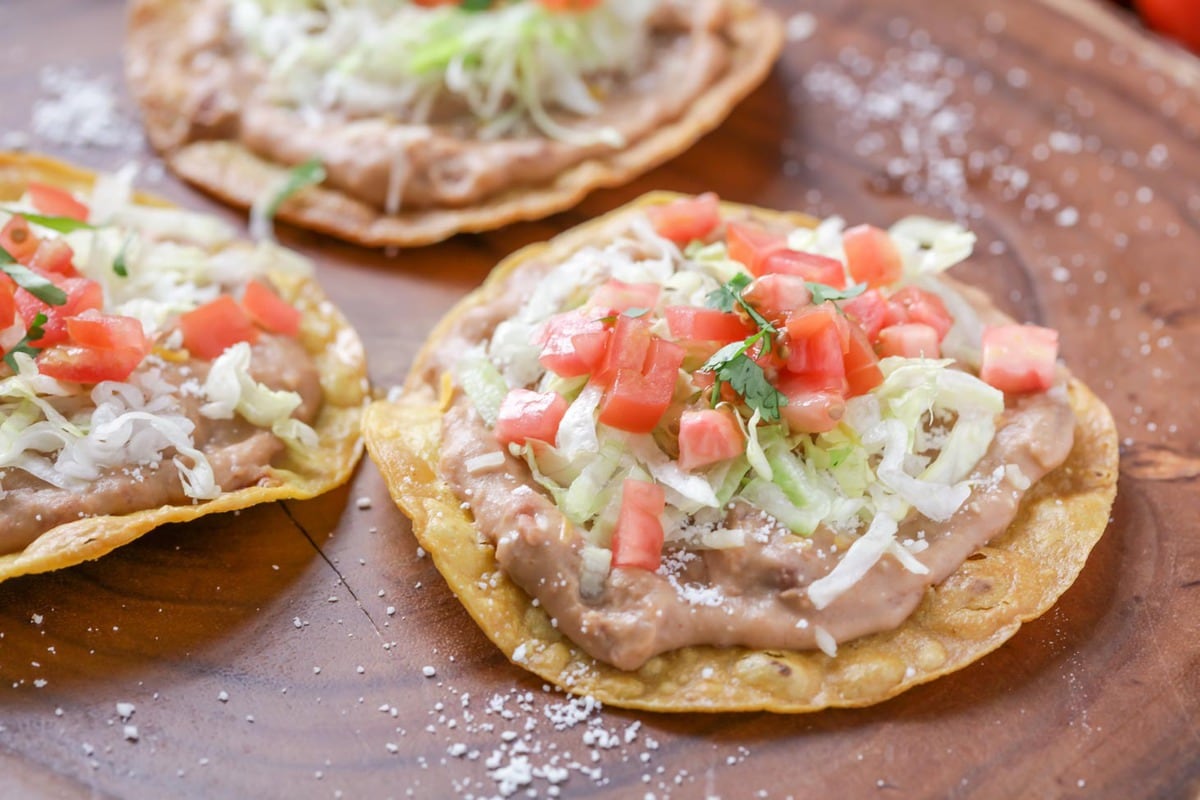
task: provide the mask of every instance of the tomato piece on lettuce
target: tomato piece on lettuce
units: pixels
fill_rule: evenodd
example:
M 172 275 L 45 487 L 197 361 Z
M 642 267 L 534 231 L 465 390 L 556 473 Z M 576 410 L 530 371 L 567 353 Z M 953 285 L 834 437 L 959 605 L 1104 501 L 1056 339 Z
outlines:
M 695 197 L 681 198 L 669 203 L 646 207 L 646 214 L 655 230 L 659 235 L 680 245 L 685 245 L 692 241 L 705 239 L 720 224 L 719 196 L 710 192 Z
M 857 325 L 850 325 L 849 347 L 845 355 L 846 376 L 848 396 L 853 397 L 864 394 L 883 382 L 883 374 L 878 364 L 879 360 L 864 332 Z
M 610 279 L 595 290 L 588 303 L 591 308 L 608 310 L 612 313 L 620 313 L 634 309 L 652 309 L 656 305 L 662 287 L 655 283 L 629 283 L 614 279 Z
M 497 440 L 503 445 L 512 444 L 522 445 L 531 440 L 553 443 L 556 439 L 559 426 L 570 404 L 557 392 L 539 392 L 518 388 L 510 390 L 501 403 L 494 431 Z
M 846 383 L 844 378 L 815 374 L 784 373 L 778 378 L 777 389 L 787 397 L 787 403 L 781 409 L 781 416 L 793 433 L 819 433 L 831 430 L 837 426 L 845 411 Z
M 664 534 L 661 517 L 665 509 L 665 493 L 661 486 L 647 482 L 627 478 L 623 484 L 622 500 L 611 543 L 613 568 L 626 567 L 655 571 L 661 563 Z
M 762 262 L 762 274 L 780 274 L 796 276 L 808 281 L 827 285 L 839 289 L 844 289 L 846 284 L 845 268 L 840 261 L 817 254 L 797 251 L 789 249 L 783 249 L 770 254 Z
M 29 266 L 44 273 L 51 273 L 67 277 L 79 277 L 79 273 L 73 264 L 74 252 L 67 242 L 59 238 L 50 238 L 41 240 L 29 262 Z
M 24 289 L 17 289 L 15 296 L 16 304 L 22 319 L 26 326 L 32 325 L 37 315 L 42 314 L 46 317 L 41 338 L 30 341 L 30 346 L 42 348 L 68 342 L 67 319 L 91 309 L 98 310 L 103 307 L 103 288 L 95 281 L 80 277 L 63 277 L 58 274 L 42 274 L 66 293 L 66 302 L 61 305 L 49 305 Z
M 940 358 L 940 352 L 938 331 L 931 326 L 917 321 L 890 326 L 881 330 L 878 339 L 878 352 L 881 357 L 897 356 L 907 358 Z
M 840 378 L 846 374 L 845 354 L 849 347 L 850 325 L 831 303 L 824 303 L 817 306 L 808 306 L 798 310 L 789 317 L 786 325 L 788 348 L 787 369 L 793 373 L 821 375 Z
M 729 222 L 726 227 L 726 239 L 729 258 L 746 266 L 751 274 L 757 276 L 763 274 L 763 266 L 767 258 L 774 253 L 787 249 L 786 237 L 749 222 Z
M 679 468 L 689 471 L 736 457 L 745 452 L 745 438 L 729 410 L 722 409 L 701 409 L 685 411 L 681 416 L 678 441 L 679 447 Z
M 605 323 L 580 310 L 576 310 L 555 315 L 549 318 L 534 335 L 534 343 L 541 347 L 539 362 L 547 369 L 562 377 L 576 377 L 593 373 L 602 365 L 608 346 L 610 331 Z
M 887 286 L 899 280 L 903 273 L 903 265 L 899 251 L 886 231 L 870 225 L 859 225 L 846 230 L 843 235 L 843 246 L 846 255 L 848 271 L 855 283 L 867 283 L 870 288 Z
M 887 324 L 920 323 L 933 327 L 937 333 L 939 342 L 943 340 L 953 325 L 953 317 L 946 308 L 941 298 L 931 292 L 909 285 L 897 291 L 888 298 Z
M 889 304 L 878 289 L 870 289 L 855 297 L 843 301 L 839 304 L 842 310 L 850 320 L 858 325 L 872 342 L 876 341 L 880 331 L 884 326 Z
M 180 315 L 179 322 L 185 348 L 197 357 L 210 360 L 216 358 L 229 347 L 243 341 L 253 344 L 258 339 L 259 331 L 241 306 L 230 295 L 222 295 L 214 300 Z
M 617 369 L 611 384 L 605 392 L 600 405 L 599 421 L 612 427 L 635 433 L 649 433 L 657 426 L 673 397 L 679 369 L 683 362 L 685 351 L 679 345 L 654 336 L 648 347 L 643 370 L 628 367 Z
M 59 344 L 44 350 L 37 355 L 38 370 L 43 374 L 56 379 L 84 383 L 97 383 L 108 380 L 125 381 L 146 355 L 139 349 L 132 347 L 108 348 L 87 347 L 73 344 Z
M 781 323 L 792 312 L 811 303 L 811 293 L 804 278 L 792 275 L 774 273 L 761 275 L 742 292 L 742 297 L 763 316 L 774 323 Z
M 688 306 L 669 306 L 664 311 L 671 334 L 677 340 L 727 343 L 744 339 L 753 333 L 756 328 L 735 313 L 724 312 L 717 309 Z
M 1043 391 L 1051 387 L 1055 379 L 1059 336 L 1057 331 L 1040 326 L 1015 324 L 987 328 L 983 334 L 980 378 L 993 387 L 1009 393 L 1019 393 Z
M 625 370 L 641 373 L 645 365 L 652 338 L 650 321 L 642 317 L 632 317 L 625 315 L 619 315 L 611 332 L 611 340 L 596 376 L 597 380 L 603 384 L 609 384 L 614 380 L 618 371 Z

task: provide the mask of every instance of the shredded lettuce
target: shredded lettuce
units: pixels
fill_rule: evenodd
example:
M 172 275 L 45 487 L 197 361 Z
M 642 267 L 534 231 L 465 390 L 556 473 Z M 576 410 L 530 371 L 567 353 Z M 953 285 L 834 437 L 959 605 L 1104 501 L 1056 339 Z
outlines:
M 456 377 L 463 390 L 487 425 L 495 426 L 501 404 L 509 389 L 508 385 L 501 374 L 491 362 L 481 355 L 476 354 L 460 359 L 455 371 Z
M 207 401 L 200 409 L 201 414 L 212 419 L 232 419 L 235 413 L 241 416 L 255 426 L 269 428 L 280 438 L 301 448 L 310 447 L 316 442 L 316 435 L 309 425 L 290 417 L 303 401 L 297 392 L 272 389 L 252 378 L 249 373 L 252 352 L 249 343 L 240 342 L 228 348 L 213 361 L 202 388 Z
M 560 112 L 583 118 L 597 114 L 608 75 L 634 75 L 643 63 L 648 41 L 647 20 L 657 0 L 612 0 L 582 13 L 552 12 L 537 2 L 505 2 L 482 14 L 456 5 L 425 9 L 411 3 L 358 0 L 314 0 L 299 7 L 276 0 L 236 0 L 232 6 L 232 26 L 248 47 L 269 65 L 269 87 L 276 97 L 300 106 L 342 110 L 358 117 L 391 113 L 419 123 L 427 120 L 438 103 L 450 99 L 479 120 L 484 138 L 507 136 L 532 127 L 550 137 L 570 143 L 623 146 L 624 140 L 616 129 L 562 122 Z

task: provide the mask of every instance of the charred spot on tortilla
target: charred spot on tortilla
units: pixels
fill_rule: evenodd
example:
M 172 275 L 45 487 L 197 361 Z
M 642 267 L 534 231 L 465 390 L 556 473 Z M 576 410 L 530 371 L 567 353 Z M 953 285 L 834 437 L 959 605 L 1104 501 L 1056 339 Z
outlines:
M 327 181 L 297 194 L 279 208 L 279 219 L 369 246 L 429 244 L 459 232 L 483 231 L 565 210 L 596 188 L 620 185 L 680 153 L 722 122 L 737 103 L 763 81 L 783 45 L 783 25 L 755 0 L 603 0 L 560 11 L 539 0 L 512 0 L 481 11 L 452 4 L 427 9 L 416 3 L 313 3 L 308 15 L 255 0 L 135 0 L 130 9 L 126 70 L 152 142 L 177 174 L 230 204 L 250 208 L 280 185 L 289 169 L 314 158 L 325 166 Z
M 98 176 L 39 156 L 0 153 L 0 271 L 0 341 L 5 361 L 0 368 L 0 459 L 0 579 L 57 569 L 99 557 L 158 526 L 275 500 L 313 497 L 345 482 L 361 454 L 360 422 L 367 395 L 364 352 L 356 334 L 315 283 L 309 262 L 266 241 L 255 245 L 236 239 L 228 226 L 212 217 L 179 209 L 132 190 L 130 173 Z
M 372 404 L 363 423 L 367 446 L 416 535 L 470 615 L 511 660 L 560 686 L 612 704 L 663 711 L 808 710 L 875 703 L 978 660 L 1046 610 L 1071 585 L 1108 522 L 1117 475 L 1116 434 L 1107 408 L 1057 360 L 1057 335 L 1044 327 L 1014 324 L 977 291 L 941 274 L 970 255 L 974 237 L 959 226 L 912 217 L 885 230 L 718 202 L 718 198 L 656 194 L 507 259 L 434 329 L 396 400 Z

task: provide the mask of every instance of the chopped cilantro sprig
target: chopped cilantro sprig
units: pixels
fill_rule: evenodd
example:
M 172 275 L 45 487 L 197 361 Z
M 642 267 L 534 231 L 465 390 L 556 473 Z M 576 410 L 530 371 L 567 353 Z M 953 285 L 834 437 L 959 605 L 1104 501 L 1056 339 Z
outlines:
M 28 291 L 40 300 L 50 305 L 62 305 L 66 303 L 67 297 L 66 293 L 52 282 L 19 263 L 8 251 L 0 246 L 0 270 L 6 274 L 20 287 Z
M 731 312 L 740 307 L 758 327 L 757 331 L 742 341 L 730 343 L 711 356 L 700 369 L 714 374 L 713 403 L 719 401 L 721 385 L 726 383 L 743 398 L 747 405 L 759 412 L 763 420 L 772 422 L 780 419 L 781 409 L 788 399 L 771 384 L 762 368 L 751 356 L 751 352 L 761 355 L 769 354 L 779 333 L 778 328 L 763 316 L 744 299 L 743 293 L 753 280 L 748 275 L 739 273 L 721 287 L 708 295 L 706 301 L 708 306 L 726 312 Z
M 26 335 L 4 355 L 4 361 L 14 373 L 19 370 L 14 356 L 18 353 L 24 353 L 35 357 L 41 350 L 31 346 L 29 342 L 42 338 L 45 334 L 43 326 L 47 323 L 48 319 L 44 313 L 38 313 L 27 330 Z

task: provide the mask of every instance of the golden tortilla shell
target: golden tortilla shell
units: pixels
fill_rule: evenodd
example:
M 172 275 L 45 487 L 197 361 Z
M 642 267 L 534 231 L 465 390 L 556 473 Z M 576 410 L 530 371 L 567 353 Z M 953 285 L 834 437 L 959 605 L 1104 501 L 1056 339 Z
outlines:
M 270 277 L 283 298 L 303 311 L 300 340 L 317 366 L 325 399 L 313 426 L 319 436 L 319 447 L 299 459 L 288 450 L 276 458 L 270 469 L 271 485 L 261 485 L 230 491 L 212 500 L 189 505 L 166 505 L 120 516 L 98 516 L 63 524 L 44 533 L 21 552 L 0 555 L 0 580 L 72 566 L 104 555 L 163 524 L 190 521 L 206 515 L 245 508 L 261 503 L 289 499 L 309 499 L 346 483 L 362 452 L 360 424 L 368 394 L 365 354 L 358 336 L 313 280 L 282 272 L 272 272 Z M 19 198 L 30 180 L 78 191 L 89 190 L 96 175 L 49 158 L 23 154 L 0 153 L 0 202 Z M 136 201 L 148 205 L 165 206 L 169 203 L 140 193 Z
M 792 713 L 874 704 L 972 663 L 1010 639 L 1023 623 L 1042 615 L 1074 581 L 1106 526 L 1116 490 L 1118 455 L 1116 429 L 1106 406 L 1078 380 L 1070 383 L 1070 401 L 1076 417 L 1075 443 L 1066 462 L 1030 489 L 1012 526 L 939 585 L 930 588 L 916 612 L 897 629 L 841 644 L 834 659 L 820 652 L 765 651 L 745 648 L 689 647 L 656 656 L 635 672 L 623 671 L 589 657 L 552 626 L 547 614 L 506 577 L 490 578 L 498 570 L 492 545 L 482 544 L 470 517 L 438 472 L 442 408 L 449 398 L 448 384 L 433 386 L 421 379 L 435 343 L 472 307 L 489 302 L 509 276 L 531 261 L 555 260 L 587 241 L 601 241 L 612 218 L 644 205 L 669 201 L 675 196 L 659 192 L 546 243 L 530 246 L 502 262 L 484 285 L 451 310 L 426 343 L 397 402 L 375 402 L 366 413 L 364 429 L 368 451 L 383 473 L 395 502 L 412 519 L 413 531 L 469 614 L 510 659 L 525 644 L 518 664 L 572 693 L 589 694 L 610 705 L 658 711 L 768 711 Z M 728 205 L 755 215 L 805 224 L 806 217 Z
M 765 79 L 783 44 L 783 27 L 779 19 L 752 0 L 736 0 L 734 21 L 728 32 L 735 43 L 730 69 L 689 106 L 685 114 L 611 156 L 586 160 L 560 173 L 551 184 L 518 186 L 469 207 L 419 210 L 390 214 L 334 188 L 311 187 L 286 200 L 276 218 L 369 247 L 426 245 L 459 233 L 487 231 L 520 221 L 539 219 L 574 206 L 594 189 L 619 186 L 688 149 L 706 133 L 718 126 L 739 102 Z M 265 160 L 237 142 L 217 140 L 181 143 L 178 131 L 188 69 L 175 42 L 186 25 L 188 0 L 134 0 L 130 6 L 126 58 L 130 85 L 142 109 L 149 138 L 176 174 L 234 207 L 249 208 L 259 196 L 285 179 L 290 167 Z

